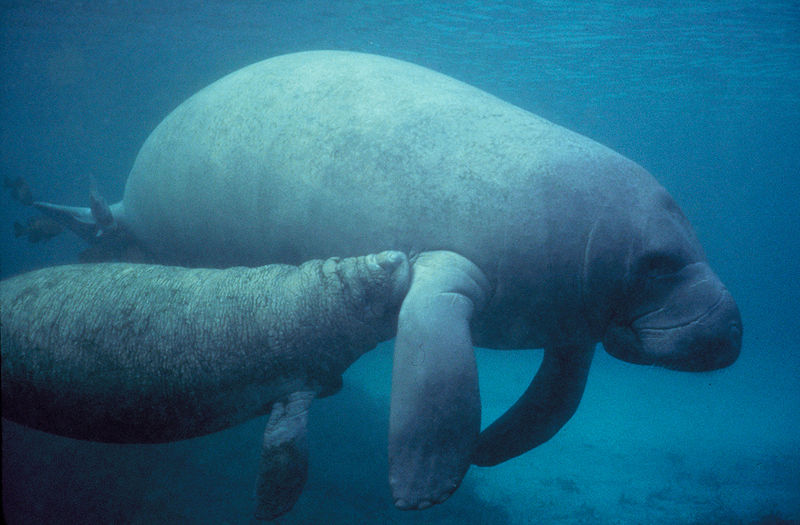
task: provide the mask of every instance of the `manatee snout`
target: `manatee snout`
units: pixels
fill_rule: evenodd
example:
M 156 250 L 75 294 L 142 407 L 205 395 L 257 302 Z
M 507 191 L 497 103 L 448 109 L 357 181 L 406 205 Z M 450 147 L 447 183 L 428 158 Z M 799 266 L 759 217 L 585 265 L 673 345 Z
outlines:
M 407 257 L 403 252 L 395 251 L 385 251 L 377 254 L 373 254 L 368 256 L 370 267 L 373 272 L 383 272 L 387 280 L 391 283 L 390 298 L 391 296 L 390 304 L 399 304 L 405 296 L 410 285 L 411 275 L 410 264 Z
M 612 356 L 636 364 L 655 365 L 679 371 L 699 372 L 715 370 L 729 366 L 739 357 L 742 341 L 742 322 L 739 310 L 731 294 L 705 264 L 698 264 L 684 273 L 691 277 L 683 280 L 656 304 L 649 302 L 647 312 L 641 313 L 629 321 L 612 322 L 603 340 L 604 347 Z
M 684 329 L 679 329 L 675 335 L 676 359 L 666 359 L 662 365 L 668 368 L 687 371 L 709 371 L 724 368 L 734 363 L 739 356 L 742 340 L 742 323 L 739 310 L 730 293 L 725 289 L 719 302 L 715 307 L 702 317 Z
M 726 289 L 716 306 L 696 320 L 682 326 L 665 329 L 642 327 L 634 330 L 651 361 L 644 364 L 653 364 L 674 370 L 696 372 L 711 371 L 729 366 L 737 359 L 740 352 L 742 336 L 742 325 L 739 309 Z

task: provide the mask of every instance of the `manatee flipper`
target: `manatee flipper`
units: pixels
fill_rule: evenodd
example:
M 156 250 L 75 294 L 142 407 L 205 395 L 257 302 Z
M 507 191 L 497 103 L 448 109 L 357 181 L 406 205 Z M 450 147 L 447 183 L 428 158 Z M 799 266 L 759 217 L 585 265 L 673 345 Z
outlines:
M 593 345 L 546 349 L 542 363 L 532 382 L 517 402 L 502 416 L 481 433 L 473 460 L 474 464 L 481 466 L 492 466 L 522 454 L 550 439 L 571 417 L 577 408 L 584 391 L 589 370 L 594 351 Z
M 88 231 L 94 233 L 96 223 L 90 207 L 84 207 L 66 206 L 37 201 L 32 205 L 43 214 L 53 219 L 63 226 L 68 228 L 82 238 L 86 238 Z
M 488 299 L 489 281 L 473 263 L 453 252 L 438 251 L 420 254 L 413 263 L 412 283 L 400 309 L 393 365 L 389 443 L 390 480 L 396 507 L 403 509 L 426 508 L 447 498 L 459 485 L 469 466 L 480 429 L 480 404 L 477 372 L 469 325 L 473 313 L 481 309 Z
M 96 236 L 100 236 L 107 232 L 116 228 L 116 221 L 110 207 L 107 202 L 95 189 L 90 190 L 90 208 L 92 217 L 97 227 L 97 231 Z
M 95 238 L 116 227 L 118 217 L 122 212 L 122 203 L 117 203 L 109 206 L 106 202 L 96 191 L 91 191 L 90 196 L 91 207 L 64 206 L 45 202 L 34 202 L 33 206 L 44 215 L 54 220 L 64 227 L 70 230 L 78 236 L 88 242 L 93 242 Z
M 307 419 L 309 406 L 315 397 L 315 392 L 296 392 L 291 394 L 282 402 L 274 402 L 264 433 L 259 472 L 256 487 L 256 518 L 264 520 L 272 520 L 291 510 L 302 492 L 308 473 Z

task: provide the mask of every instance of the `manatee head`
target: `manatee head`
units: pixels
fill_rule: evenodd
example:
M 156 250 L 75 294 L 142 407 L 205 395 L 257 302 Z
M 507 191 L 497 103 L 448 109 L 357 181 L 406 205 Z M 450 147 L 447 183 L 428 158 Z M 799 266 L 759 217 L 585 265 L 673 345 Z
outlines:
M 725 367 L 733 363 L 739 355 L 742 335 L 742 321 L 736 304 L 729 292 L 708 264 L 702 249 L 689 223 L 666 191 L 659 187 L 639 199 L 637 205 L 615 213 L 625 213 L 625 220 L 616 220 L 610 228 L 607 219 L 603 219 L 587 250 L 587 285 L 589 292 L 602 290 L 607 301 L 601 338 L 606 351 L 618 359 L 637 364 L 656 365 L 683 371 L 707 371 Z M 605 276 L 607 283 L 598 284 Z

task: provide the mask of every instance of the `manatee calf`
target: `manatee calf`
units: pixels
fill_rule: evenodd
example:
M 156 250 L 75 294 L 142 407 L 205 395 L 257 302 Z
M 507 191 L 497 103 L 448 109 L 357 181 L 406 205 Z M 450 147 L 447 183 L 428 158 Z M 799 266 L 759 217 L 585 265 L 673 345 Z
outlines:
M 354 255 L 392 249 L 414 254 L 412 284 L 400 310 L 393 371 L 389 445 L 391 485 L 397 507 L 421 509 L 446 498 L 458 485 L 471 463 L 490 466 L 522 453 L 550 438 L 572 416 L 582 395 L 595 344 L 601 340 L 609 353 L 627 361 L 691 371 L 711 370 L 732 364 L 740 351 L 742 323 L 734 300 L 709 266 L 691 226 L 667 192 L 642 167 L 599 144 L 452 78 L 399 60 L 351 52 L 319 51 L 279 56 L 236 71 L 190 97 L 162 121 L 145 142 L 130 172 L 122 201 L 109 207 L 115 225 L 160 262 L 219 266 L 291 263 L 334 255 Z M 473 344 L 491 348 L 545 348 L 544 360 L 526 393 L 506 414 L 479 435 L 480 404 Z M 78 226 L 92 223 L 92 210 L 38 204 L 44 211 Z
M 272 518 L 289 510 L 302 490 L 307 468 L 306 421 L 308 406 L 315 397 L 331 395 L 341 387 L 341 374 L 361 355 L 394 334 L 398 308 L 409 285 L 409 265 L 404 253 L 387 252 L 358 258 L 315 260 L 297 266 L 283 265 L 215 270 L 118 263 L 59 266 L 28 273 L 0 282 L 2 346 L 2 417 L 37 429 L 74 438 L 117 443 L 140 443 L 174 441 L 217 431 L 270 412 L 264 438 L 260 476 L 257 484 L 259 517 Z

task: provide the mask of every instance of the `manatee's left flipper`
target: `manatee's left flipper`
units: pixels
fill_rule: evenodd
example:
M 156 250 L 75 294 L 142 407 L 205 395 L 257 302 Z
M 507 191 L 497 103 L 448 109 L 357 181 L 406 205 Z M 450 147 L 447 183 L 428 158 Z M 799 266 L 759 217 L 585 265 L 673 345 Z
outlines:
M 94 189 L 90 191 L 90 208 L 93 219 L 97 226 L 97 231 L 96 235 L 99 237 L 108 231 L 116 228 L 116 220 L 107 201 Z
M 490 284 L 480 269 L 467 259 L 452 252 L 439 251 L 420 254 L 413 263 L 412 284 L 400 308 L 393 366 L 389 445 L 390 481 L 396 506 L 402 509 L 425 508 L 445 500 L 457 487 L 468 469 L 480 428 L 480 404 L 477 373 L 469 323 L 474 312 L 481 309 L 488 299 Z
M 473 463 L 480 466 L 492 466 L 522 454 L 543 443 L 555 435 L 572 416 L 577 408 L 584 391 L 594 349 L 593 345 L 560 347 L 553 349 L 546 349 L 542 363 L 529 387 L 515 404 L 502 416 L 481 433 L 479 439 Z
M 256 518 L 266 520 L 272 520 L 291 510 L 302 492 L 308 473 L 307 417 L 310 404 L 315 397 L 315 392 L 296 392 L 289 395 L 285 402 L 277 402 L 273 405 L 264 434 L 260 465 L 256 487 Z

